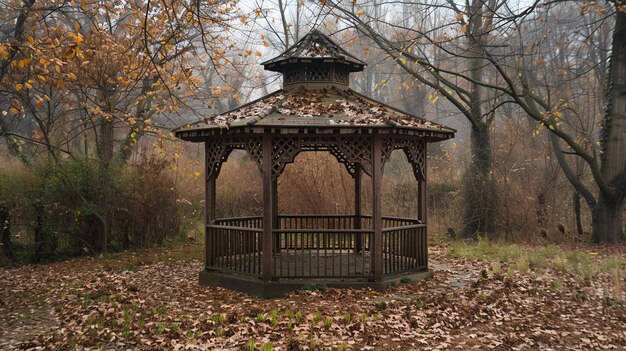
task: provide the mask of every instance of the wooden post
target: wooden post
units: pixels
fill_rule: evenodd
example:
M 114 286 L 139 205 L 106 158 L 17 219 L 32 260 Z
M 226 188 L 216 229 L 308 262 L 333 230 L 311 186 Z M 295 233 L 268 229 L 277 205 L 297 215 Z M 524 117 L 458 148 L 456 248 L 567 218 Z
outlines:
M 426 174 L 427 162 L 427 148 L 426 150 L 427 145 L 424 140 L 424 152 L 423 179 L 418 179 L 418 188 L 417 211 L 417 219 L 421 221 L 424 224 L 426 224 L 427 218 L 427 184 L 426 180 L 427 176 Z
M 279 213 L 278 208 L 278 189 L 277 178 L 272 179 L 272 223 L 274 229 L 280 229 Z M 276 236 L 274 239 L 274 252 L 276 253 L 280 252 L 280 237 Z
M 417 209 L 417 219 L 421 221 L 421 223 L 425 224 L 426 216 L 426 182 L 423 180 L 418 180 Z
M 216 175 L 210 174 L 209 169 L 210 165 L 208 164 L 205 155 L 205 170 L 206 174 L 205 195 L 205 270 L 215 265 L 215 255 L 216 249 L 214 246 L 216 242 L 212 237 L 208 227 L 207 226 L 213 223 L 216 218 Z M 208 154 L 208 144 L 206 144 L 205 154 Z
M 421 141 L 424 143 L 424 161 L 422 179 L 418 179 L 418 187 L 417 210 L 417 216 L 418 220 L 420 220 L 422 224 L 427 224 L 427 180 L 427 144 L 425 141 Z M 427 225 L 424 229 L 424 236 L 420 243 L 421 251 L 418 255 L 423 255 L 423 259 L 426 267 L 428 267 L 428 256 Z
M 270 134 L 263 135 L 262 147 L 263 149 L 262 159 L 263 165 L 263 229 L 262 252 L 262 276 L 264 281 L 271 281 L 272 277 L 272 249 L 273 243 L 272 236 L 273 216 L 274 212 L 273 207 L 274 203 L 273 198 L 272 161 L 272 142 Z
M 372 255 L 373 261 L 374 278 L 376 282 L 382 281 L 382 262 L 383 258 L 382 245 L 382 205 L 381 198 L 382 170 L 382 140 L 380 135 L 374 134 L 372 137 L 372 194 L 373 201 L 372 206 L 372 219 L 374 235 Z
M 361 185 L 361 181 L 362 171 L 361 166 L 358 162 L 356 165 L 355 163 L 354 188 L 354 208 L 355 214 L 354 225 L 354 229 L 362 229 L 362 216 Z M 357 233 L 355 241 L 355 250 L 358 254 L 363 251 L 362 233 Z

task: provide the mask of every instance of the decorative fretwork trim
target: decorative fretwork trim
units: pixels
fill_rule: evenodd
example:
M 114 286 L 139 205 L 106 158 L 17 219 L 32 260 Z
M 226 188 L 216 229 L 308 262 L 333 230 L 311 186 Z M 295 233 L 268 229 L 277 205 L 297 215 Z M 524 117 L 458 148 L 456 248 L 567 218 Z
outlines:
M 302 151 L 327 151 L 346 167 L 347 172 L 354 177 L 356 172 L 356 165 L 360 164 L 364 172 L 371 176 L 373 135 L 318 135 L 306 136 L 295 134 L 293 135 L 277 135 L 272 138 L 272 178 L 275 179 L 280 176 L 287 164 L 294 162 L 296 156 Z M 223 164 L 227 159 L 231 151 L 235 149 L 246 150 L 263 174 L 263 150 L 262 139 L 260 135 L 243 134 L 239 135 L 223 136 L 219 139 L 213 138 L 206 140 L 206 149 L 207 177 L 217 177 Z M 390 158 L 394 150 L 402 149 L 405 153 L 409 162 L 412 166 L 415 177 L 419 180 L 425 180 L 426 155 L 425 150 L 425 140 L 388 135 L 382 136 L 381 165 L 383 166 Z
M 426 163 L 425 140 L 412 140 L 402 147 L 405 153 L 409 162 L 412 166 L 415 178 L 420 181 L 426 180 L 426 173 L 425 171 Z

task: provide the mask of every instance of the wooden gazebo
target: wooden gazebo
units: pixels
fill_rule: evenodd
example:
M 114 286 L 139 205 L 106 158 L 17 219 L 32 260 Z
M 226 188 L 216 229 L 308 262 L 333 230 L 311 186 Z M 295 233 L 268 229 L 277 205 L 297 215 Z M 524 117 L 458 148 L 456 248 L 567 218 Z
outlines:
M 345 51 L 323 34 L 313 31 L 281 55 L 264 63 L 264 69 L 283 73 L 283 89 L 233 110 L 175 130 L 176 136 L 184 140 L 205 143 L 206 177 L 206 267 L 200 274 L 200 283 L 221 286 L 261 296 L 278 296 L 308 284 L 323 284 L 336 287 L 344 286 L 381 288 L 408 275 L 414 279 L 430 276 L 427 258 L 426 143 L 453 138 L 455 130 L 411 115 L 357 93 L 349 88 L 349 73 L 363 71 L 365 64 Z M 292 215 L 279 213 L 277 180 L 287 165 L 302 151 L 326 151 L 336 157 L 354 179 L 355 196 L 354 214 L 336 215 Z M 223 163 L 234 149 L 246 150 L 257 163 L 263 177 L 263 217 L 216 218 L 216 181 Z M 393 151 L 404 150 L 418 184 L 417 218 L 384 217 L 381 212 L 381 183 L 384 165 Z M 364 173 L 372 178 L 372 215 L 362 213 L 361 178 Z

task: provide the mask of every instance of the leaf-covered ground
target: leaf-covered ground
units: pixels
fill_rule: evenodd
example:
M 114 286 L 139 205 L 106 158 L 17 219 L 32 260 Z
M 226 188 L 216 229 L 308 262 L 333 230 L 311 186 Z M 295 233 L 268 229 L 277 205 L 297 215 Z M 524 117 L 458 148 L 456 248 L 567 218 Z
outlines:
M 582 277 L 563 269 L 537 268 L 521 273 L 511 264 L 466 260 L 450 254 L 448 248 L 441 246 L 431 248 L 431 266 L 435 271 L 434 279 L 397 285 L 385 291 L 355 290 L 298 291 L 283 299 L 264 300 L 223 289 L 198 286 L 197 275 L 203 265 L 199 257 L 199 243 L 189 247 L 135 254 L 127 253 L 100 258 L 82 258 L 60 263 L 0 269 L 0 349 L 162 349 L 185 350 L 189 349 L 278 350 L 335 349 L 341 350 L 474 349 L 516 350 L 535 349 L 626 349 L 626 313 L 623 277 L 597 271 L 590 277 Z M 594 247 L 593 257 L 596 261 L 609 254 L 624 257 L 622 248 L 613 248 L 604 251 Z

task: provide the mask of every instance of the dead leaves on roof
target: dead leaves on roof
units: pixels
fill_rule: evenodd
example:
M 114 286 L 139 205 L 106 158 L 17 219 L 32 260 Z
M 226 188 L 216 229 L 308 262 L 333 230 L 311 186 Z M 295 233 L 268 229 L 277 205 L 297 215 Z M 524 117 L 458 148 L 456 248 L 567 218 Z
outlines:
M 327 90 L 317 90 L 311 91 L 300 89 L 296 91 L 274 94 L 248 105 L 242 107 L 231 112 L 216 116 L 208 120 L 206 124 L 213 124 L 226 128 L 235 122 L 243 119 L 252 118 L 260 120 L 274 112 L 287 116 L 300 117 L 324 117 L 329 118 L 332 125 L 347 125 L 366 126 L 385 125 L 387 121 L 393 121 L 396 125 L 419 128 L 444 129 L 441 125 L 401 113 L 386 106 L 363 97 L 351 91 L 340 91 L 335 89 Z

